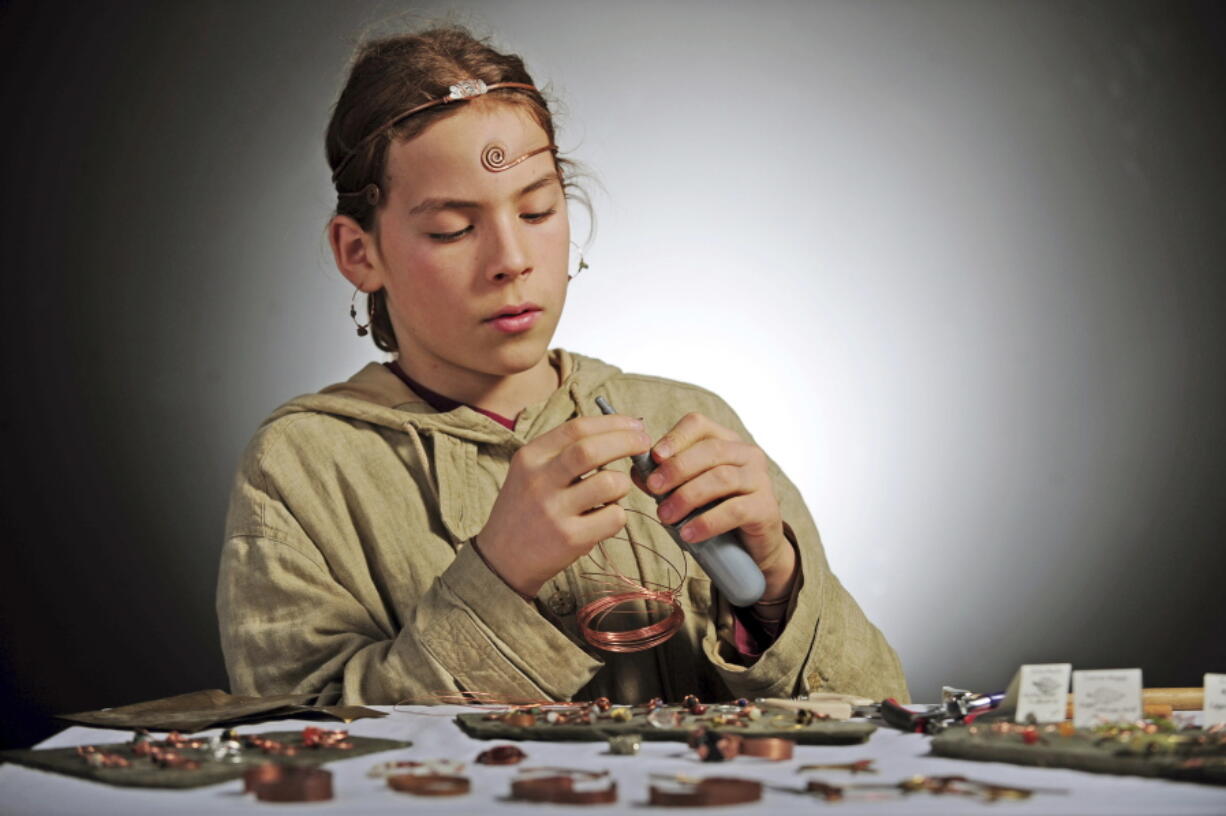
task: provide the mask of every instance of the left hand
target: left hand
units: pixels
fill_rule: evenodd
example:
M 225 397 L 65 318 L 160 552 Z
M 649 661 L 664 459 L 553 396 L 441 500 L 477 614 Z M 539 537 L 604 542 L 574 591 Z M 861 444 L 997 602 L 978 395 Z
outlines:
M 689 541 L 704 541 L 718 534 L 735 530 L 742 544 L 762 571 L 767 582 L 763 599 L 773 599 L 790 594 L 796 571 L 796 553 L 784 533 L 780 509 L 770 477 L 767 457 L 759 447 L 744 441 L 733 431 L 696 412 L 685 416 L 652 447 L 651 454 L 657 466 L 646 484 L 636 483 L 652 495 L 672 494 L 657 507 L 660 521 L 673 525 L 695 510 L 716 501 L 720 502 L 681 528 L 682 537 Z

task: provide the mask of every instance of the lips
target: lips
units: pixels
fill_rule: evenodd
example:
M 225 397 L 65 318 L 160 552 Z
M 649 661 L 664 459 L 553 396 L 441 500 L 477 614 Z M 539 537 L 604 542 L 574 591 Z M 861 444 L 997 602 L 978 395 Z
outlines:
M 501 318 L 514 316 L 523 314 L 527 312 L 540 311 L 541 307 L 534 303 L 528 302 L 517 305 L 512 305 L 504 307 L 486 319 L 486 322 L 493 321 Z
M 526 303 L 518 305 L 505 307 L 485 321 L 495 329 L 506 334 L 518 334 L 528 331 L 536 323 L 542 312 L 540 307 L 532 303 Z

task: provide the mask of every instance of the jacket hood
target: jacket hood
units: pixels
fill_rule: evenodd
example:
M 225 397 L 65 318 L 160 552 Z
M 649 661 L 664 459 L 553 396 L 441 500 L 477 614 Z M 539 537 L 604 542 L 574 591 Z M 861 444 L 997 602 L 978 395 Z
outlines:
M 439 413 L 381 363 L 371 362 L 346 381 L 325 387 L 318 393 L 302 395 L 283 404 L 266 420 L 267 424 L 287 415 L 305 412 L 328 414 L 404 431 L 431 434 L 440 433 L 478 443 L 520 445 L 572 417 L 599 413 L 593 397 L 606 382 L 622 373 L 618 368 L 597 359 L 575 354 L 559 348 L 549 352 L 550 361 L 559 372 L 560 385 L 545 402 L 528 406 L 520 413 L 514 432 L 465 406 Z

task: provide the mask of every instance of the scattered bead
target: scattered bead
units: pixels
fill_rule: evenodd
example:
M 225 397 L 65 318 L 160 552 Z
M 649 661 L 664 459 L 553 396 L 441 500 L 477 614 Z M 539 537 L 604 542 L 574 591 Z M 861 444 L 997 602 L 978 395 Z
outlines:
M 609 737 L 609 749 L 610 753 L 620 755 L 634 755 L 638 754 L 641 746 L 641 736 L 638 734 L 624 734 Z

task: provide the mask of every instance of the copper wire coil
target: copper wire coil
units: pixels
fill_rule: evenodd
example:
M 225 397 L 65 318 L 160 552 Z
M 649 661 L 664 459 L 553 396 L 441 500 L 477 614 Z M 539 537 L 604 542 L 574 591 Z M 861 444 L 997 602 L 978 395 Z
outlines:
M 684 622 L 684 612 L 673 591 L 642 590 L 610 594 L 599 597 L 582 607 L 577 614 L 577 624 L 584 639 L 592 645 L 605 651 L 627 653 L 646 650 L 666 642 L 678 632 Z M 672 607 L 672 612 L 659 622 L 635 629 L 619 632 L 604 631 L 594 628 L 593 622 L 599 622 L 619 605 L 639 600 L 659 603 Z

